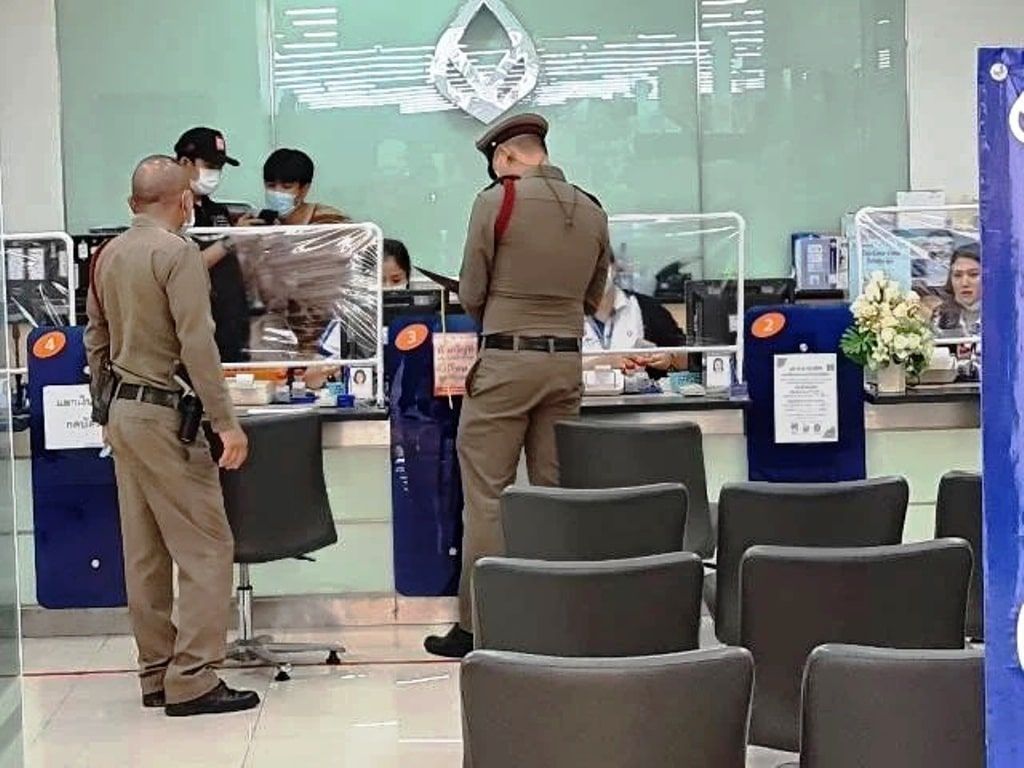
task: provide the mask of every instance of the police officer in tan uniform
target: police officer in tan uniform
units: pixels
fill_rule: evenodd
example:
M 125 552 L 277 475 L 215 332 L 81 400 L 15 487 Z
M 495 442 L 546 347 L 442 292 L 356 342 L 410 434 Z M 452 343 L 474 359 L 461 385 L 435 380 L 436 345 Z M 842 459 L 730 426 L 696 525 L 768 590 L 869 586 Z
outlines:
M 567 182 L 562 171 L 549 163 L 545 141 L 548 125 L 540 115 L 526 114 L 509 118 L 491 129 L 476 145 L 488 161 L 494 184 L 478 195 L 471 213 L 460 278 L 459 295 L 463 307 L 482 327 L 481 353 L 468 376 L 457 439 L 465 502 L 459 622 L 446 636 L 426 638 L 425 649 L 437 655 L 460 658 L 473 648 L 471 577 L 474 562 L 482 556 L 502 554 L 504 549 L 499 518 L 499 496 L 514 481 L 521 453 L 525 450 L 530 483 L 549 487 L 559 483 L 554 427 L 557 422 L 578 417 L 582 392 L 581 340 L 585 313 L 594 311 L 603 295 L 610 257 L 607 216 L 593 196 Z
M 192 444 L 179 440 L 181 386 L 174 380 L 178 364 L 183 365 L 224 448 L 219 466 L 236 470 L 246 459 L 248 446 L 227 394 L 215 340 L 209 300 L 210 282 L 199 248 L 179 234 L 192 218 L 194 201 L 186 171 L 168 156 L 154 156 L 142 161 L 133 174 L 130 205 L 135 216 L 130 229 L 108 244 L 95 264 L 87 304 L 89 323 L 84 337 L 95 397 L 102 396 L 111 371 L 115 384 L 104 434 L 114 456 L 121 521 L 129 611 L 138 650 L 143 706 L 164 708 L 169 717 L 237 711 L 258 706 L 257 693 L 228 689 L 212 668 L 224 658 L 232 582 L 233 542 L 225 511 L 217 466 L 201 430 Z M 179 626 L 172 622 L 172 562 L 179 566 Z

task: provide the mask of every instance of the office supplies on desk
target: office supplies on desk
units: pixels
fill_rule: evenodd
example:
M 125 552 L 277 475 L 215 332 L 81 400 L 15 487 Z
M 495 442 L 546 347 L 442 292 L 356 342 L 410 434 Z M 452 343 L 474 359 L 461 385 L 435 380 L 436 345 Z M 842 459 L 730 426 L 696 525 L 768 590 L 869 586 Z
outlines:
M 585 396 L 616 395 L 623 394 L 625 387 L 625 376 L 619 371 L 606 366 L 584 371 L 583 375 L 584 391 Z

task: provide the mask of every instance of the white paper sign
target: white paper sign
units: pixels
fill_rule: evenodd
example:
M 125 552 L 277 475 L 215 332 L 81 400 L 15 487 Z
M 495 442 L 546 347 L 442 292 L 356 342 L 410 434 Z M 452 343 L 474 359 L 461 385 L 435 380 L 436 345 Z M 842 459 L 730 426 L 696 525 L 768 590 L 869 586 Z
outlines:
M 780 444 L 832 443 L 839 440 L 838 412 L 837 358 L 835 353 L 822 354 L 806 354 L 776 355 L 774 359 L 774 399 L 775 443 Z
M 45 449 L 52 450 L 103 448 L 102 428 L 91 420 L 91 395 L 87 384 L 80 385 L 54 385 L 43 388 L 43 408 Z

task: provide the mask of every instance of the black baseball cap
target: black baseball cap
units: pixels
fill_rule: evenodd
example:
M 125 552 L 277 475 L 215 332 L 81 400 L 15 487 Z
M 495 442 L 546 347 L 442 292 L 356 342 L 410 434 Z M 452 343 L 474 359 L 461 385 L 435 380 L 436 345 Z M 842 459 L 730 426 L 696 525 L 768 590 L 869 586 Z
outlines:
M 178 158 L 201 159 L 212 164 L 219 165 L 227 164 L 236 167 L 240 165 L 239 161 L 227 155 L 226 142 L 223 134 L 219 131 L 206 127 L 194 127 L 185 132 L 179 139 L 175 145 L 174 150 Z

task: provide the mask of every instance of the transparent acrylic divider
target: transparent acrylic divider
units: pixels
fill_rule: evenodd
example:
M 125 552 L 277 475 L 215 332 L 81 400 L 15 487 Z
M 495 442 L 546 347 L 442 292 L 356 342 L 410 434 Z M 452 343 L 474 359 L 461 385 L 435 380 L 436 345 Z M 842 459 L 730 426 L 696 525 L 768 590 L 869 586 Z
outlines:
M 665 305 L 680 308 L 673 315 L 686 335 L 686 344 L 675 347 L 645 347 L 643 353 L 705 353 L 735 356 L 737 378 L 743 380 L 743 319 L 745 311 L 744 284 L 746 221 L 736 212 L 704 213 L 629 214 L 610 216 L 609 227 L 617 271 L 616 282 L 620 288 L 657 298 Z M 627 355 L 638 349 L 608 349 L 584 352 L 585 357 Z M 689 327 L 696 306 L 700 328 Z
M 3 234 L 7 316 L 10 322 L 22 322 L 34 326 L 59 326 L 76 325 L 74 245 L 71 237 L 65 232 L 35 232 Z
M 849 282 L 851 298 L 858 296 L 873 273 L 880 272 L 921 296 L 923 305 L 931 314 L 936 340 L 944 345 L 980 345 L 980 293 L 973 296 L 979 308 L 976 320 L 959 302 L 952 277 L 953 256 L 960 248 L 979 254 L 978 204 L 965 204 L 936 207 L 869 207 L 859 210 L 854 218 L 855 230 L 850 245 L 854 252 L 850 254 L 851 274 Z M 962 266 L 977 279 L 979 270 L 968 261 Z
M 217 228 L 196 228 L 188 233 L 201 241 L 230 236 L 235 246 L 252 314 L 247 362 L 224 363 L 225 371 L 264 371 L 297 368 L 373 367 L 376 371 L 373 396 L 378 405 L 383 405 L 383 373 L 381 263 L 382 235 L 380 228 L 372 223 L 332 225 Z

